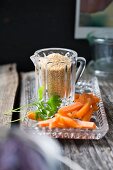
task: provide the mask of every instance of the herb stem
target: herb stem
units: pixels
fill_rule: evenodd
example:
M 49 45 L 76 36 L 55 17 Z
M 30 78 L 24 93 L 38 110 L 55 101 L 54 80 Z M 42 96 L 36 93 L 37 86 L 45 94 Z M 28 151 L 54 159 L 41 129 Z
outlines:
M 12 112 L 19 112 L 23 109 L 27 107 L 29 107 L 35 105 L 35 102 L 27 104 L 15 109 L 10 110 L 4 113 L 6 115 L 7 115 Z

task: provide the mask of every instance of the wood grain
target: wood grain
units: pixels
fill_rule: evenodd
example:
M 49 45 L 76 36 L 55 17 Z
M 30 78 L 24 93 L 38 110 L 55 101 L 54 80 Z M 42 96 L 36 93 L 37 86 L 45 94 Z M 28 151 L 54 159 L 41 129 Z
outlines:
M 24 105 L 28 104 L 34 100 L 35 96 L 34 97 L 35 92 L 35 88 L 34 90 L 35 85 L 34 82 L 35 84 L 34 72 L 30 72 L 26 73 L 21 73 L 21 91 L 20 102 L 20 106 L 24 106 Z M 25 116 L 28 110 L 30 110 L 30 106 L 29 108 L 25 107 L 20 113 L 20 117 L 22 120 Z
M 18 84 L 18 75 L 16 69 L 16 65 L 14 64 L 7 64 L 9 65 L 1 66 L 0 67 L 0 127 L 4 126 L 6 127 L 10 127 L 11 125 L 12 113 L 10 112 L 9 111 L 13 109 L 14 101 L 15 97 Z M 4 113 L 8 113 L 7 115 Z

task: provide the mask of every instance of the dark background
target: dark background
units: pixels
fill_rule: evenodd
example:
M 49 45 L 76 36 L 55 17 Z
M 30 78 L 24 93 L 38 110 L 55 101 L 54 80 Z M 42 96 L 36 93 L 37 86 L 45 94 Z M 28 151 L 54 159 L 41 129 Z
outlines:
M 87 63 L 91 60 L 90 54 L 90 50 L 89 45 L 87 40 L 75 40 L 74 37 L 75 12 L 75 0 L 22 0 L 24 1 L 18 0 L 1 0 L 0 3 L 0 65 L 10 63 L 16 62 L 17 64 L 18 71 L 29 71 L 34 69 L 33 65 L 29 58 L 35 51 L 42 48 L 53 47 L 60 47 L 69 48 L 75 50 L 79 53 L 79 56 L 85 56 Z

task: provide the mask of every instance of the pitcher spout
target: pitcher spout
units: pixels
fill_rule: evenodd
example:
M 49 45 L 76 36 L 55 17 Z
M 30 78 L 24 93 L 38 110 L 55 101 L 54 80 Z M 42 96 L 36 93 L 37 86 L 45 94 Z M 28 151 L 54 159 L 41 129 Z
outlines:
M 36 67 L 38 60 L 37 56 L 35 54 L 30 57 L 30 58 L 34 65 Z

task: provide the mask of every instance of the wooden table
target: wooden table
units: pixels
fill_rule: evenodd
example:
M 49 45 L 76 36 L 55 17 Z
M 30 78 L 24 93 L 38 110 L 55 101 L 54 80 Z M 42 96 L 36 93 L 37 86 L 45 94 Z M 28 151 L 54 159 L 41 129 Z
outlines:
M 83 169 L 90 170 L 112 170 L 113 168 L 113 79 L 107 79 L 99 79 L 99 84 L 105 109 L 109 126 L 109 130 L 107 134 L 102 139 L 98 140 L 84 140 L 62 139 L 58 139 L 58 140 L 61 145 L 62 151 L 64 152 L 64 156 L 66 156 L 72 160 L 80 165 Z M 19 82 L 18 80 L 18 76 L 15 65 L 6 65 L 8 66 L 4 66 L 0 67 L 0 79 L 1 77 L 0 86 L 0 108 L 1 112 L 0 119 L 1 127 L 2 125 L 6 126 L 10 126 L 11 116 L 11 112 L 6 115 L 2 114 L 8 110 L 12 109 L 14 104 L 16 100 L 20 101 L 20 104 L 26 102 L 22 100 L 28 100 L 32 97 L 32 93 L 27 96 L 25 88 L 29 91 L 34 85 L 32 80 L 32 76 L 33 72 L 25 73 L 21 73 L 20 76 Z M 59 170 L 71 170 L 66 165 L 62 164 L 60 164 L 60 166 Z M 20 92 L 20 94 L 16 95 L 17 87 L 18 85 Z

